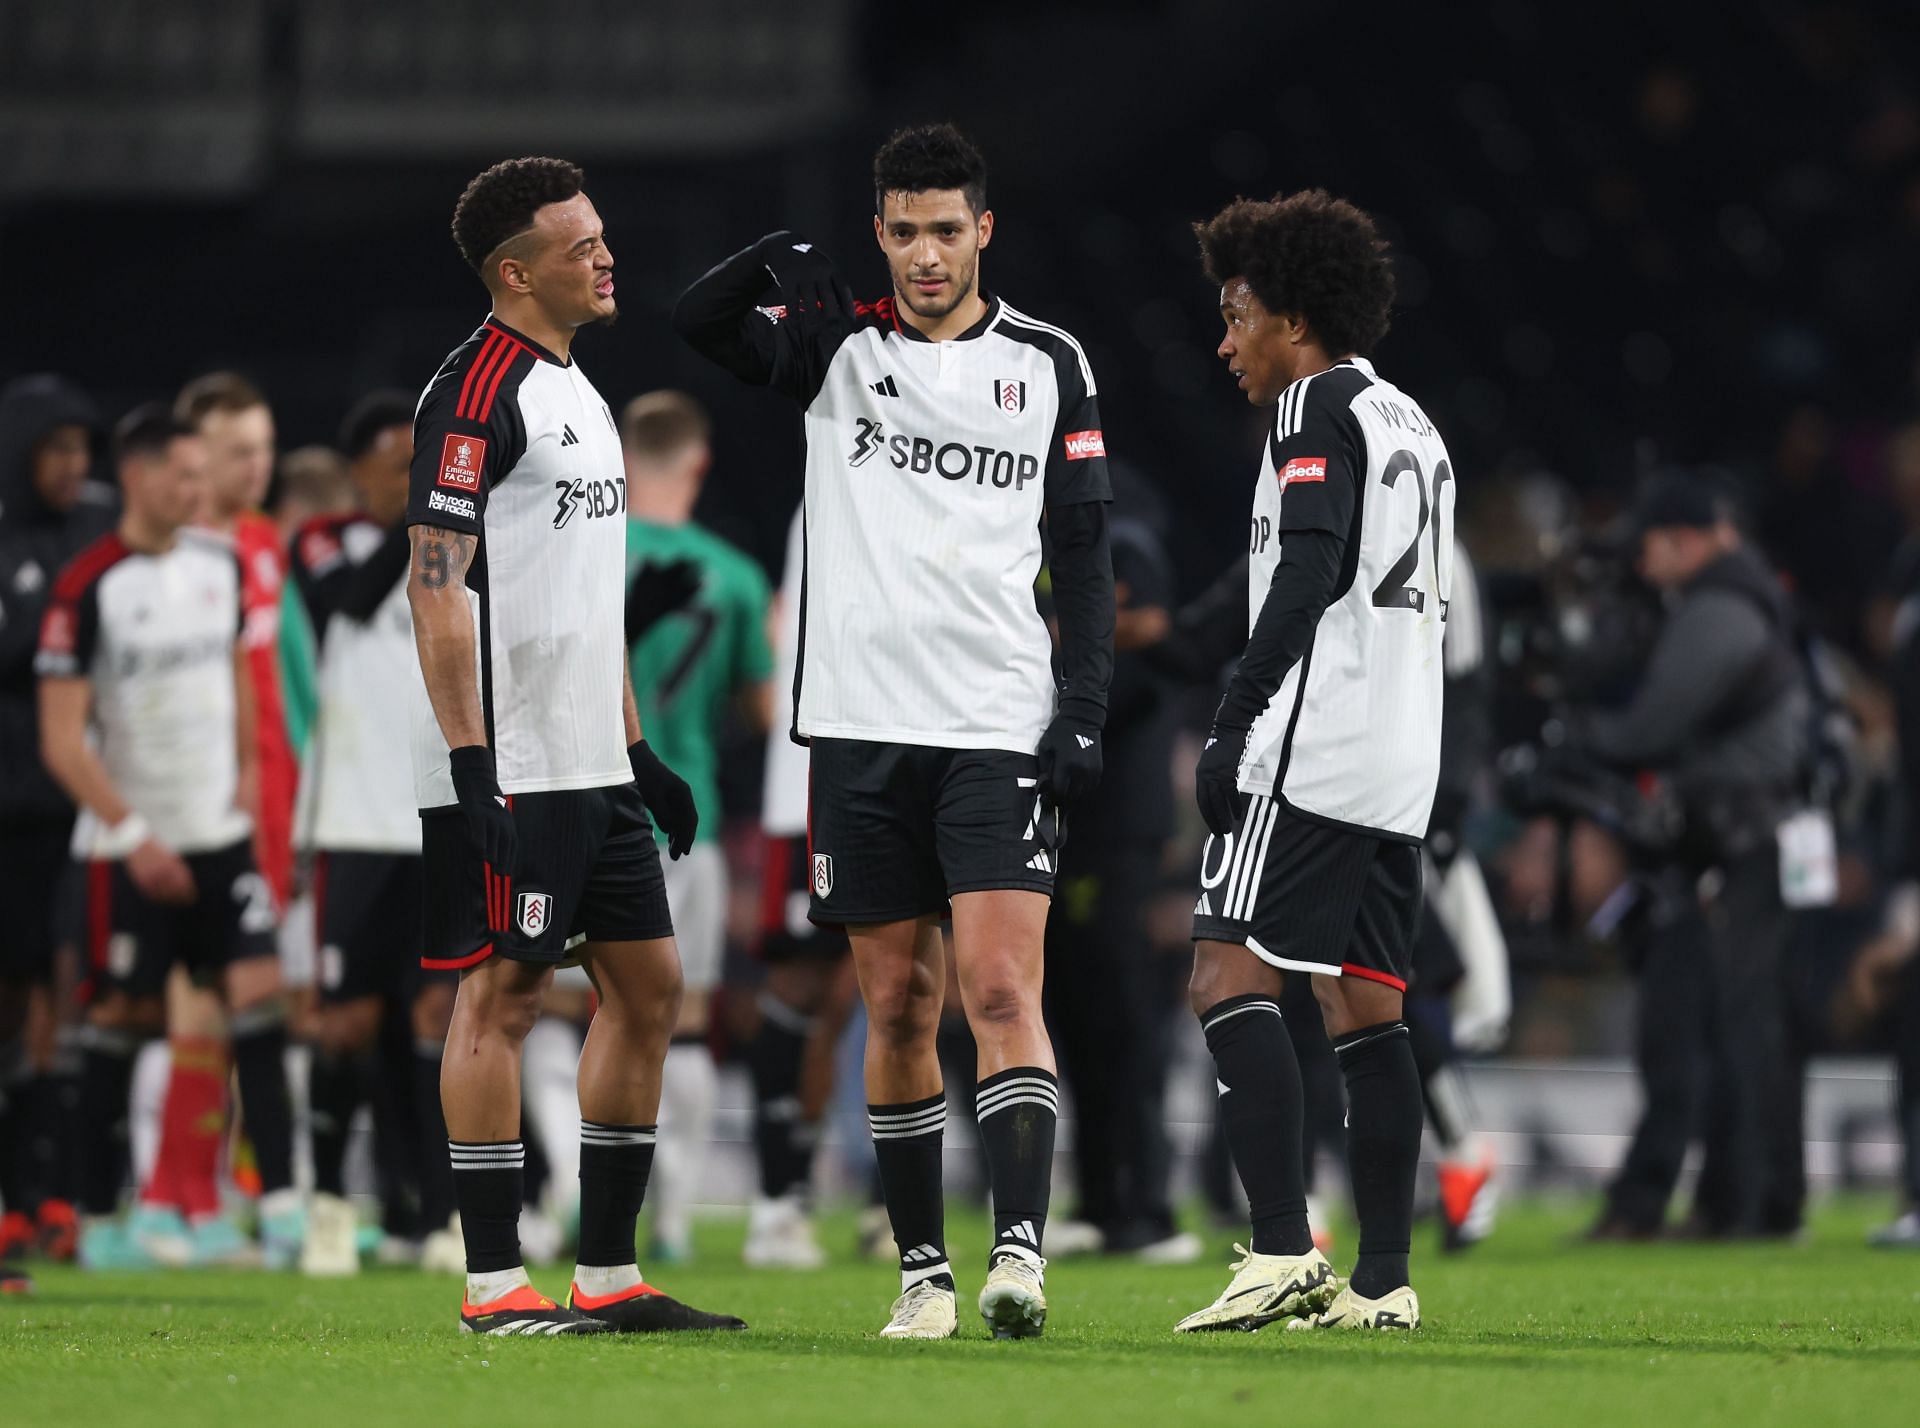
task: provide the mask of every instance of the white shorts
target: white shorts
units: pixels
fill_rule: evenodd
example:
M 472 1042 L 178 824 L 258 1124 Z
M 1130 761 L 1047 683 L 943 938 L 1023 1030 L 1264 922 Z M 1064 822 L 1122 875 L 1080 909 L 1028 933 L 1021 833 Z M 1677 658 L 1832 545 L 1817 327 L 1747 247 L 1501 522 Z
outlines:
M 662 858 L 665 889 L 686 988 L 695 991 L 709 991 L 720 983 L 725 946 L 728 895 L 726 859 L 721 844 L 701 841 L 679 859 Z

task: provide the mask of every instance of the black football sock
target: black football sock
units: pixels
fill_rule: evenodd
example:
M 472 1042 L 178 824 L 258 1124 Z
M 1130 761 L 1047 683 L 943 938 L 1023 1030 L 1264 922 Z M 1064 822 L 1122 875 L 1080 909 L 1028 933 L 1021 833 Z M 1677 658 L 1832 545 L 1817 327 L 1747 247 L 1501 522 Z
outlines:
M 447 1228 L 456 1207 L 450 1164 L 440 1149 L 447 1137 L 440 1091 L 440 1068 L 444 1053 L 444 1041 L 416 1039 L 413 1045 L 412 1070 L 412 1091 L 418 1127 L 417 1177 L 421 1228 L 428 1233 Z
M 994 1219 L 994 1239 L 988 1259 L 1011 1253 L 1034 1262 L 1040 1261 L 1050 1198 L 1051 1173 L 1058 1112 L 1058 1082 L 1054 1074 L 1036 1066 L 1008 1068 L 979 1081 L 975 1095 L 976 1123 L 986 1161 Z
M 517 1268 L 523 1263 L 518 1237 L 518 1221 L 521 1209 L 525 1153 L 521 1140 L 497 1142 L 448 1142 L 455 1197 L 461 1220 L 468 1274 L 475 1275 Z
M 76 1193 L 80 1209 L 88 1215 L 105 1216 L 116 1212 L 126 1172 L 127 1125 L 134 1054 L 140 1041 L 131 1033 L 88 1025 L 83 1028 L 83 1050 L 75 1152 Z
M 915 1102 L 867 1106 L 884 1201 L 899 1252 L 903 1291 L 926 1279 L 952 1290 L 953 1278 L 945 1247 L 942 1157 L 946 1112 L 944 1092 Z
M 310 1136 L 315 1190 L 338 1197 L 345 1194 L 343 1170 L 347 1141 L 354 1114 L 362 1098 L 365 1072 L 364 1059 L 356 1053 L 320 1050 L 312 1058 L 308 1087 Z
M 759 1000 L 761 1023 L 746 1051 L 754 1092 L 754 1135 L 762 1195 L 773 1199 L 805 1186 L 810 1179 L 811 1155 L 802 1123 L 799 1090 L 811 1018 L 764 993 Z
M 1347 1087 L 1349 1107 L 1348 1146 L 1354 1205 L 1360 1227 L 1359 1252 L 1351 1283 L 1354 1294 L 1374 1300 L 1410 1282 L 1408 1267 L 1416 1171 L 1421 1141 L 1423 1114 L 1419 1077 L 1405 1023 L 1396 1021 L 1363 1028 L 1334 1040 Z
M 232 1019 L 234 1061 L 246 1134 L 253 1148 L 264 1194 L 286 1189 L 292 1185 L 292 1112 L 285 1069 L 286 1032 L 283 1009 L 263 1006 L 236 1012 Z
M 1222 1000 L 1201 1015 L 1202 1029 L 1216 1068 L 1220 1116 L 1249 1204 L 1252 1228 L 1251 1249 L 1260 1254 L 1299 1256 L 1314 1250 L 1306 1209 L 1303 1128 L 1305 1115 L 1301 1077 L 1291 1040 L 1275 999 L 1265 995 L 1249 994 Z
M 657 1126 L 609 1125 L 582 1120 L 580 1127 L 580 1224 L 577 1263 L 583 1267 L 617 1267 L 636 1263 L 636 1221 L 643 1204 L 654 1159 Z
M 24 1051 L 19 1041 L 0 1044 L 0 1207 L 9 1212 L 24 1211 L 30 1215 L 36 1206 L 28 1201 L 27 1178 L 31 1111 L 28 1098 L 33 1079 L 24 1073 Z

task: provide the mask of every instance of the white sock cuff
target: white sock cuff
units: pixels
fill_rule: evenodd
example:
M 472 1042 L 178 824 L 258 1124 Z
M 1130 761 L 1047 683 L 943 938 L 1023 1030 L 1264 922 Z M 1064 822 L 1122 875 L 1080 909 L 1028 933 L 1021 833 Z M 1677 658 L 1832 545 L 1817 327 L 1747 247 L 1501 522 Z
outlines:
M 635 1146 L 656 1144 L 658 1126 L 608 1125 L 582 1119 L 580 1123 L 580 1140 L 582 1145 L 611 1146 Z
M 480 1143 L 449 1142 L 449 1155 L 452 1169 L 456 1172 L 468 1170 L 524 1169 L 525 1152 L 523 1143 L 517 1139 L 512 1141 Z

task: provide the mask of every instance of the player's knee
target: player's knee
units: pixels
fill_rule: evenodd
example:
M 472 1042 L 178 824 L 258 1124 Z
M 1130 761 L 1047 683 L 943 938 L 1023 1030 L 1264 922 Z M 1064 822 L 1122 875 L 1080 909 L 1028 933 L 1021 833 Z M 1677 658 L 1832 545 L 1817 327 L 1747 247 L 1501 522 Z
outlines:
M 1188 1003 L 1194 1015 L 1202 1018 L 1219 1003 L 1233 997 L 1264 991 L 1278 995 L 1277 977 L 1241 949 L 1216 950 L 1197 945 L 1188 990 Z
M 978 988 L 975 995 L 971 1019 L 978 1025 L 1003 1028 L 1021 1024 L 1038 1016 L 1037 1000 L 1025 986 L 1011 981 L 992 981 Z
M 932 1036 L 937 1028 L 939 1009 L 938 999 L 919 995 L 909 979 L 903 978 L 895 986 L 877 990 L 868 1000 L 868 1015 L 871 1033 L 883 1044 L 892 1048 L 904 1048 L 920 1044 Z

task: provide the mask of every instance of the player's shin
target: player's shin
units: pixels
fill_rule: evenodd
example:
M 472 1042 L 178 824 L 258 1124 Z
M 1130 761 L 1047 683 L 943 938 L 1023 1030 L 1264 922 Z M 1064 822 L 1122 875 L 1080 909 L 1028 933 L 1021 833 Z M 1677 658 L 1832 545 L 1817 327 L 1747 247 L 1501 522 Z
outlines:
M 954 1282 L 945 1246 L 942 1159 L 946 1113 L 944 1091 L 917 1101 L 867 1106 L 885 1204 L 899 1251 L 903 1291 L 928 1279 L 951 1291 Z
M 976 1118 L 986 1159 L 994 1212 L 994 1239 L 989 1259 L 1007 1254 L 1036 1263 L 1040 1261 L 1050 1197 L 1051 1172 L 1058 1112 L 1058 1082 L 1053 1073 L 1034 1065 L 1009 1068 L 981 1080 L 976 1092 Z
M 594 1298 L 639 1285 L 642 1281 L 636 1257 L 636 1225 L 653 1167 L 657 1134 L 656 1125 L 619 1125 L 580 1120 L 580 1237 L 574 1284 L 578 1290 Z
M 1364 1027 L 1335 1038 L 1335 1046 L 1349 1094 L 1349 1155 L 1356 1215 L 1360 1224 L 1359 1255 L 1351 1283 L 1354 1294 L 1376 1300 L 1409 1283 L 1408 1262 L 1416 1174 L 1423 1120 L 1419 1078 L 1405 1023 L 1397 1020 Z
M 126 1131 L 133 1058 L 141 1040 L 129 1031 L 88 1024 L 82 1033 L 83 1057 L 76 1129 L 76 1168 L 79 1208 L 89 1217 L 108 1217 L 116 1211 L 126 1168 Z
M 1233 1158 L 1249 1200 L 1252 1223 L 1251 1247 L 1255 1254 L 1296 1256 L 1310 1253 L 1314 1247 L 1306 1206 L 1303 1139 L 1304 1109 L 1300 1071 L 1278 1004 L 1269 995 L 1249 994 L 1224 999 L 1200 1014 L 1205 1037 L 1215 1064 L 1220 1114 Z

